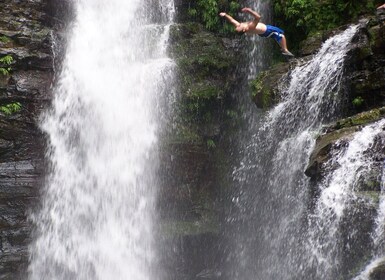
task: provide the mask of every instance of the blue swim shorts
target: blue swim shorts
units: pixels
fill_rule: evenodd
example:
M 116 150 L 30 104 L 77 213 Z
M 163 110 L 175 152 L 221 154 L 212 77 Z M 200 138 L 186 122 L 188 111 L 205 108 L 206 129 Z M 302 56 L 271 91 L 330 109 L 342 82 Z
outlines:
M 267 37 L 267 38 L 271 37 L 273 38 L 279 43 L 281 42 L 284 32 L 283 30 L 277 27 L 269 25 L 266 25 L 267 29 L 265 33 L 258 35 L 262 37 Z

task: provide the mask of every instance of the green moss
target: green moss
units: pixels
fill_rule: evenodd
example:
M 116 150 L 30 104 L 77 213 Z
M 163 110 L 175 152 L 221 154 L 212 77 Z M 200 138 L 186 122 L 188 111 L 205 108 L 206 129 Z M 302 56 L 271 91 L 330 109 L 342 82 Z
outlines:
M 201 25 L 194 23 L 189 24 L 180 25 L 173 31 L 175 40 L 170 49 L 172 54 L 176 60 L 178 67 L 179 85 L 182 95 L 180 107 L 182 116 L 186 123 L 210 123 L 226 97 L 225 94 L 229 92 L 230 79 L 224 78 L 236 64 L 235 58 L 228 53 L 224 47 L 221 39 L 211 33 L 204 31 Z M 186 32 L 183 34 L 177 34 L 181 32 Z
M 374 109 L 370 111 L 364 112 L 348 118 L 338 121 L 334 127 L 336 129 L 344 128 L 349 127 L 368 124 L 369 123 L 377 121 L 385 115 L 385 107 L 382 108 Z

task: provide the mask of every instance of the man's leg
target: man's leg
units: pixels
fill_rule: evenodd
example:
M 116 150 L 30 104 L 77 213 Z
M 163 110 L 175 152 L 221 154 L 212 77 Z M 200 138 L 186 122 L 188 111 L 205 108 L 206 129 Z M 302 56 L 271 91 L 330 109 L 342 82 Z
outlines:
M 280 45 L 281 49 L 283 55 L 291 57 L 295 57 L 294 56 L 289 50 L 288 51 L 286 38 L 282 33 L 280 41 L 277 43 Z
M 287 43 L 286 39 L 284 35 L 282 35 L 282 37 L 279 43 L 279 44 L 281 48 L 282 52 L 286 52 L 288 51 L 287 47 Z

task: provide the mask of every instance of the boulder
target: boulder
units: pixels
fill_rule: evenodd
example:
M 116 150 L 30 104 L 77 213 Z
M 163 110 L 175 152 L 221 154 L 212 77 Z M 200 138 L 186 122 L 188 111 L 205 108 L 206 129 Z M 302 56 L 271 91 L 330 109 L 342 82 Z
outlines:
M 385 279 L 385 260 L 384 260 L 378 264 L 375 268 L 373 268 L 369 275 L 369 280 L 381 280 Z
M 305 171 L 305 174 L 314 180 L 319 180 L 324 177 L 325 172 L 330 172 L 330 170 L 325 171 L 324 165 L 332 156 L 330 153 L 332 149 L 338 149 L 344 145 L 350 139 L 352 134 L 357 131 L 362 129 L 363 126 L 368 125 L 385 117 L 385 107 L 376 109 L 367 112 L 363 112 L 347 118 L 339 120 L 336 123 L 324 128 L 322 134 L 317 138 L 315 147 L 311 154 L 308 165 Z M 373 176 L 369 176 L 361 184 L 371 186 L 373 184 L 378 185 L 378 174 L 379 170 L 376 169 Z M 380 163 L 382 158 L 380 154 L 384 152 L 379 146 L 373 145 L 373 156 L 376 162 Z M 362 190 L 373 190 L 369 187 L 367 188 L 363 187 Z M 371 180 L 369 177 L 374 177 Z

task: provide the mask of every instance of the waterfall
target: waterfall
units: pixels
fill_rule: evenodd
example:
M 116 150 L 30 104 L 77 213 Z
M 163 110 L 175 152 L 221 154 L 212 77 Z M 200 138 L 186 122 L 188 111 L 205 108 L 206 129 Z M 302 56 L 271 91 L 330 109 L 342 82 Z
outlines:
M 75 2 L 76 17 L 70 31 L 68 44 L 61 72 L 55 87 L 52 109 L 43 116 L 41 126 L 48 139 L 47 157 L 50 167 L 42 197 L 41 208 L 30 216 L 36 227 L 36 236 L 30 247 L 31 256 L 29 269 L 30 279 L 157 279 L 153 274 L 157 257 L 155 243 L 155 218 L 157 152 L 158 134 L 167 115 L 164 108 L 169 98 L 169 83 L 172 79 L 173 62 L 167 57 L 166 50 L 169 26 L 173 18 L 174 8 L 172 0 L 162 0 L 158 2 L 133 0 L 80 0 Z
M 333 170 L 333 166 L 338 166 L 334 171 L 329 172 L 319 186 L 320 194 L 315 206 L 315 210 L 310 219 L 310 238 L 309 249 L 312 253 L 314 258 L 309 260 L 317 263 L 317 275 L 325 279 L 332 279 L 337 275 L 341 275 L 340 269 L 343 252 L 339 244 L 343 230 L 343 220 L 351 210 L 348 208 L 350 205 L 359 203 L 359 197 L 357 197 L 355 187 L 359 182 L 360 178 L 369 172 L 372 164 L 367 155 L 366 151 L 372 146 L 376 136 L 381 133 L 385 124 L 385 121 L 381 121 L 363 129 L 355 134 L 347 144 L 343 145 L 336 143 L 341 148 L 334 152 L 332 159 L 327 162 L 326 166 Z M 357 240 L 357 235 L 362 234 L 354 230 L 354 225 L 348 227 L 350 232 L 348 236 L 350 240 Z M 379 243 L 379 236 L 377 236 L 374 243 Z M 378 226 L 381 227 L 382 223 L 379 221 Z M 380 213 L 379 217 L 383 218 L 383 214 Z M 376 248 L 380 244 L 375 244 Z
M 385 233 L 384 229 L 385 219 L 385 161 L 382 165 L 381 186 L 379 201 L 375 223 L 375 227 L 372 233 L 372 239 L 373 245 L 372 254 L 371 258 L 369 262 L 364 268 L 353 280 L 364 280 L 371 279 L 370 276 L 373 271 L 379 266 L 383 266 L 385 262 L 385 256 L 384 252 L 385 246 Z M 367 133 L 366 137 L 371 137 L 378 135 L 384 131 L 385 125 L 385 121 L 383 120 L 372 125 L 368 128 L 366 128 Z M 383 141 L 380 145 L 384 146 Z M 371 143 L 372 141 L 375 139 L 371 139 Z
M 342 83 L 345 57 L 351 40 L 357 30 L 357 26 L 352 26 L 342 33 L 331 38 L 325 42 L 319 52 L 308 62 L 292 70 L 282 86 L 282 101 L 264 116 L 259 115 L 262 119 L 256 127 L 248 127 L 255 132 L 253 136 L 242 143 L 244 148 L 243 155 L 233 174 L 234 182 L 233 209 L 227 220 L 238 230 L 231 233 L 237 244 L 232 275 L 233 279 L 325 279 L 316 274 L 316 264 L 309 261 L 311 254 L 307 246 L 310 235 L 307 229 L 310 179 L 305 176 L 304 171 L 314 145 L 316 136 L 323 125 L 336 119 L 339 115 L 339 107 L 343 96 Z

